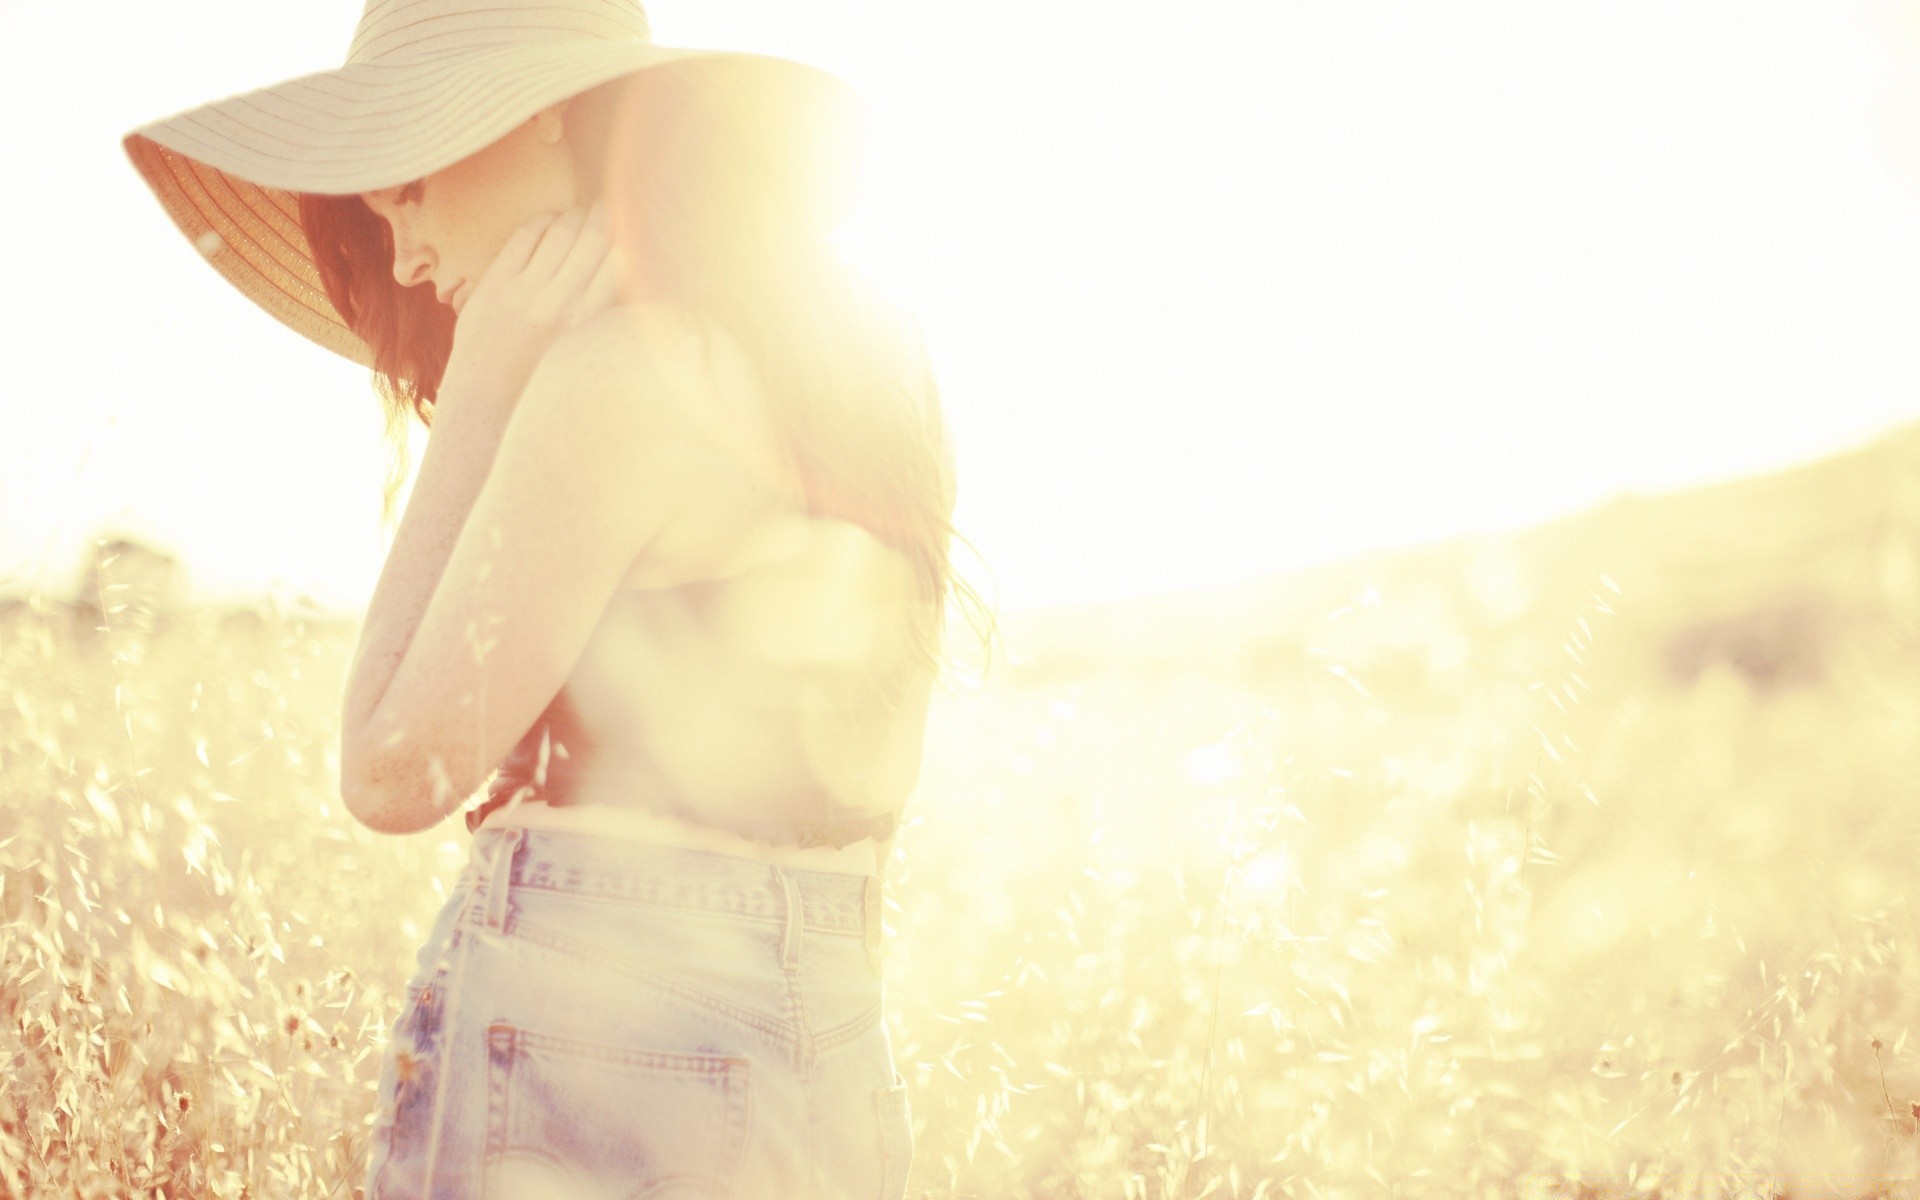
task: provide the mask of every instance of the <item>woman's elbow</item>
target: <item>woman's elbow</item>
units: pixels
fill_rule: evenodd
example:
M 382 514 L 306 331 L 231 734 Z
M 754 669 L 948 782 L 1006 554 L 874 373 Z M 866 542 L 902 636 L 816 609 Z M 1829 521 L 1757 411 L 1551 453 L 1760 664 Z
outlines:
M 354 780 L 342 773 L 341 797 L 347 811 L 360 824 L 377 832 L 386 833 L 402 832 L 394 827 L 391 801 L 377 794 L 363 782 Z
M 348 813 L 363 826 L 384 834 L 403 835 L 429 828 L 445 815 L 444 810 L 429 813 L 426 806 L 412 801 L 420 795 L 420 789 L 396 785 L 396 776 L 392 769 L 383 770 L 360 755 L 343 751 L 340 794 Z
M 360 824 L 376 832 L 393 835 L 411 834 L 430 828 L 444 819 L 445 813 L 429 811 L 425 806 L 407 803 L 404 797 L 361 789 L 343 789 L 342 798 L 348 811 Z

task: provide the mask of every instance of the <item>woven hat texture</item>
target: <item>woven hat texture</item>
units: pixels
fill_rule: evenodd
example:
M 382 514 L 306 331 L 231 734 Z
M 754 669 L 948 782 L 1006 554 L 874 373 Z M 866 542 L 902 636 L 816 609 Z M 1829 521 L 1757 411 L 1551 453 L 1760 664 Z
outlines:
M 636 0 L 368 0 L 342 66 L 214 101 L 139 127 L 123 136 L 124 151 L 183 234 L 224 277 L 273 316 L 315 342 L 370 367 L 372 350 L 344 323 L 328 298 L 298 222 L 298 193 L 351 194 L 400 185 L 449 166 L 500 138 L 540 109 L 625 74 L 692 57 L 796 64 L 738 52 L 660 46 L 652 41 L 645 12 Z

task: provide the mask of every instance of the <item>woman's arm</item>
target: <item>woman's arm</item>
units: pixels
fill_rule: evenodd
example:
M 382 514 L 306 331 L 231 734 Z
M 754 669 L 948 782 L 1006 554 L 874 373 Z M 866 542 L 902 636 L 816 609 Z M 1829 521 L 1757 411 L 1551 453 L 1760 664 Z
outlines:
M 399 834 L 431 828 L 474 792 L 565 683 L 636 557 L 645 552 L 669 572 L 701 573 L 734 544 L 764 498 L 733 443 L 738 434 L 717 420 L 718 401 L 703 352 L 672 313 L 618 308 L 556 342 L 519 398 L 423 610 L 406 622 L 398 611 L 389 620 L 414 625 L 400 650 L 368 651 L 361 672 L 385 677 L 383 687 L 355 680 L 355 696 L 376 696 L 371 711 L 342 730 L 341 792 L 351 816 L 377 831 Z
M 368 607 L 343 698 L 342 771 L 344 788 L 361 731 L 368 729 L 410 647 L 492 469 L 521 394 L 556 337 L 605 311 L 617 295 L 617 279 L 609 253 L 601 209 L 537 216 L 511 235 L 476 285 L 456 323 L 454 342 L 435 404 L 433 430 L 400 525 Z
M 455 377 L 450 373 L 440 389 L 447 402 L 436 404 L 436 419 L 414 485 L 364 618 L 343 701 L 342 730 L 363 729 L 385 693 L 407 649 L 496 456 L 514 398 L 502 393 L 510 381 Z

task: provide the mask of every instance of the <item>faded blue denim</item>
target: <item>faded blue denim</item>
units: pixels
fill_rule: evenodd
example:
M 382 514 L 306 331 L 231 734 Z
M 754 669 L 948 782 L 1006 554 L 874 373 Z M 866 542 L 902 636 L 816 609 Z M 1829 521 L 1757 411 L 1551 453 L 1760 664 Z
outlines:
M 793 869 L 718 854 L 559 831 L 506 827 L 478 831 L 468 862 L 421 949 L 382 1063 L 366 1188 L 366 1200 L 590 1200 L 645 1197 L 678 1200 L 900 1200 L 912 1151 L 909 1105 L 884 1022 L 878 954 L 879 882 L 867 876 Z

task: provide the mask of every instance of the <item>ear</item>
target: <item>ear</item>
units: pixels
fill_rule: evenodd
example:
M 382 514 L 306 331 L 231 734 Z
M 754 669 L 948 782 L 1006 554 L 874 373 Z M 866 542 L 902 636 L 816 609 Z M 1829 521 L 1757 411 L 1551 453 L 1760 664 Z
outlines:
M 529 120 L 536 135 L 543 142 L 551 145 L 559 143 L 564 135 L 565 127 L 565 116 L 574 98 L 570 97 L 536 112 Z

